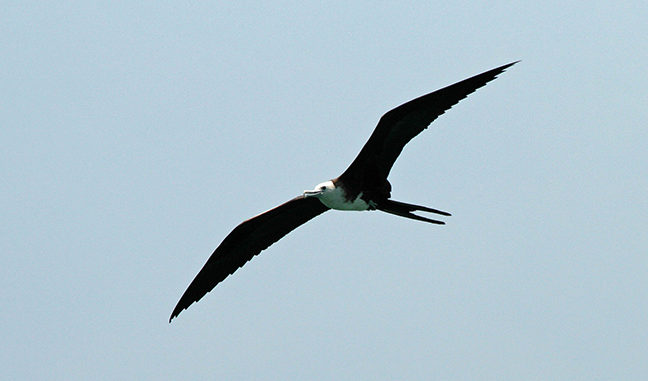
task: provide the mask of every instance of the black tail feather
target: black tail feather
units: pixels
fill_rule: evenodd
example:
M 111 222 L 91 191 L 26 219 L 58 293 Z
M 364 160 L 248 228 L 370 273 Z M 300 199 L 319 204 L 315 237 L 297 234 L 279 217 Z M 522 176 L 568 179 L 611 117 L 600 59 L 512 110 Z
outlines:
M 451 216 L 451 214 L 443 211 L 422 206 L 391 200 L 387 200 L 378 204 L 377 209 L 388 213 L 412 219 L 437 224 L 445 224 L 443 221 L 435 220 L 424 217 L 411 213 L 413 211 L 423 211 L 447 216 Z

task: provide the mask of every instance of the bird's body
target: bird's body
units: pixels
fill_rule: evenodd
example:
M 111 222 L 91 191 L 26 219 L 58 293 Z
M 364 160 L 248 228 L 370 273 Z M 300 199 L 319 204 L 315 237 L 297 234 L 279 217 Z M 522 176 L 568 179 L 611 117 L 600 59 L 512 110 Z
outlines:
M 326 206 L 330 209 L 352 211 L 358 211 L 375 210 L 375 203 L 372 201 L 363 199 L 364 194 L 361 192 L 353 197 L 348 195 L 342 184 L 338 181 L 330 180 L 316 186 L 314 190 L 310 191 L 304 191 L 304 195 L 307 197 L 316 197 Z
M 438 224 L 444 222 L 413 214 L 414 210 L 450 216 L 449 213 L 427 207 L 391 200 L 391 185 L 387 179 L 392 166 L 406 144 L 443 113 L 478 88 L 483 86 L 516 62 L 512 62 L 415 99 L 395 108 L 383 115 L 371 136 L 351 165 L 337 178 L 320 183 L 312 190 L 304 191 L 302 195 L 239 224 L 219 245 L 187 289 L 173 311 L 169 321 L 194 302 L 199 300 L 219 283 L 263 250 L 305 222 L 330 209 L 349 211 L 377 210 L 421 221 Z

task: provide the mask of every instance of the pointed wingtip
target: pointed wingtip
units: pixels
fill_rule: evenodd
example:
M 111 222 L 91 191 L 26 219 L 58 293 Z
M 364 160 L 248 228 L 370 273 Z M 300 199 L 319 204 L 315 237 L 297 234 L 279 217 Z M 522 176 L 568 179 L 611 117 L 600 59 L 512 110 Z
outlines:
M 503 71 L 508 68 L 522 61 L 520 60 L 516 60 L 516 61 L 509 63 L 498 68 L 499 69 Z
M 174 309 L 169 319 L 169 323 L 171 323 L 173 319 L 177 317 L 186 307 L 182 308 L 180 308 L 180 301 L 177 306 Z
M 488 78 L 480 87 L 484 85 L 492 80 L 496 78 L 503 73 L 509 68 L 514 65 L 522 61 L 518 60 L 513 62 L 497 67 L 474 77 L 472 78 L 483 76 L 487 78 Z
M 518 61 L 511 62 L 507 64 L 497 67 L 488 71 L 482 74 L 490 74 L 493 78 L 497 78 L 500 74 L 504 73 L 507 69 L 516 64 L 520 62 L 522 60 L 516 60 Z

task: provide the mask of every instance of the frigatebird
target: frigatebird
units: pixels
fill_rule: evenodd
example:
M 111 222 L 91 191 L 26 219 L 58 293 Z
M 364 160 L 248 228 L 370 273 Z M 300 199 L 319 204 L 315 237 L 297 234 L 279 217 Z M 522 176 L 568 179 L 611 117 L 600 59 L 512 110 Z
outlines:
M 305 190 L 302 195 L 239 224 L 218 246 L 179 300 L 171 315 L 169 322 L 183 310 L 199 300 L 227 277 L 262 251 L 304 223 L 330 209 L 359 211 L 378 210 L 404 217 L 435 224 L 444 224 L 444 222 L 411 213 L 417 211 L 427 212 L 450 217 L 450 213 L 422 206 L 391 200 L 391 186 L 387 178 L 394 163 L 407 143 L 431 124 L 434 120 L 471 93 L 485 85 L 519 60 L 485 72 L 412 100 L 393 109 L 384 114 L 369 139 L 353 162 L 339 177 L 319 184 L 312 190 Z

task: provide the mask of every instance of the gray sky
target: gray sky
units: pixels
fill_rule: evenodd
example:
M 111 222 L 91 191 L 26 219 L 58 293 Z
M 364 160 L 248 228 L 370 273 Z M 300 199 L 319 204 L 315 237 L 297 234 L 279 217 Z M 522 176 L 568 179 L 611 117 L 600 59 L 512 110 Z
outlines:
M 309 4 L 281 1 L 271 6 L 254 2 L 172 4 L 155 2 L 4 3 L 0 28 L 0 216 L 0 340 L 0 372 L 4 379 L 221 379 L 348 380 L 369 379 L 536 380 L 645 379 L 648 375 L 648 196 L 648 75 L 647 2 L 553 2 L 509 4 L 505 2 L 419 2 L 404 6 L 372 2 Z M 393 198 L 453 212 L 446 226 L 435 226 L 379 213 L 330 212 L 309 222 L 258 256 L 170 324 L 166 322 L 177 300 L 211 253 L 236 224 L 341 173 L 359 151 L 383 113 L 407 100 L 519 58 L 523 61 L 451 109 L 405 148 L 392 172 Z

